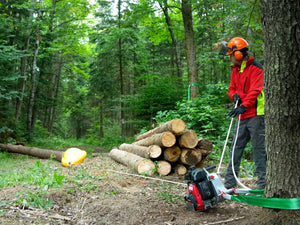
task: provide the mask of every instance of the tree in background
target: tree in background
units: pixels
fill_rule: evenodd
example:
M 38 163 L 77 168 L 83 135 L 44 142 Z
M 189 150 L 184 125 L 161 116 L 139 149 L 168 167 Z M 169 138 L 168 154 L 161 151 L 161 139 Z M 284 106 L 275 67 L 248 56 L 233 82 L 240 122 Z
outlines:
M 47 131 L 47 136 L 56 135 L 67 137 L 87 138 L 97 140 L 108 135 L 117 136 L 131 137 L 143 128 L 151 126 L 155 122 L 153 119 L 159 111 L 171 110 L 175 108 L 177 102 L 187 98 L 189 79 L 185 45 L 186 43 L 181 1 L 168 0 L 144 1 L 119 1 L 121 18 L 118 20 L 117 10 L 113 10 L 113 1 L 98 0 L 98 4 L 91 6 L 87 0 L 68 0 L 30 1 L 3 1 L 0 7 L 1 30 L 0 67 L 5 72 L 0 74 L 0 98 L 1 104 L 0 133 L 7 128 L 13 130 L 20 138 L 26 133 L 26 124 L 30 124 L 30 132 L 35 138 L 40 136 L 39 128 Z M 201 0 L 182 2 L 188 6 L 188 11 L 189 31 L 194 32 L 195 61 L 194 68 L 196 72 L 193 77 L 199 80 L 199 90 L 206 91 L 212 83 L 227 82 L 230 74 L 228 62 L 220 60 L 214 46 L 218 41 L 238 35 L 250 37 L 255 54 L 261 54 L 261 41 L 257 1 L 236 0 L 226 1 Z M 36 58 L 36 70 L 33 70 L 36 38 L 38 36 L 39 46 Z M 94 19 L 90 14 L 99 5 Z M 119 129 L 121 125 L 121 117 L 124 118 L 123 131 Z M 30 104 L 30 90 L 34 96 Z M 41 35 L 36 36 L 37 26 Z M 30 89 L 34 83 L 37 89 Z M 31 80 L 35 73 L 35 83 Z M 29 107 L 32 112 L 28 115 Z M 35 133 L 35 126 L 39 127 Z
M 300 39 L 300 28 L 299 19 L 300 1 L 263 0 L 261 3 L 263 38 L 264 43 L 265 73 L 265 94 L 266 140 L 267 162 L 267 181 L 265 191 L 266 197 L 287 198 L 299 198 L 300 192 L 299 188 L 300 184 L 299 176 L 300 166 L 299 162 L 300 156 L 300 78 L 300 47 L 299 43 Z M 262 214 L 261 224 L 299 224 L 299 210 L 283 210 L 265 209 Z
M 199 92 L 198 75 L 198 70 L 196 62 L 196 46 L 195 42 L 194 37 L 193 17 L 192 0 L 182 0 L 181 5 L 181 7 L 185 32 L 186 57 L 187 59 L 187 67 L 188 73 L 189 87 L 191 95 L 191 98 L 196 98 Z

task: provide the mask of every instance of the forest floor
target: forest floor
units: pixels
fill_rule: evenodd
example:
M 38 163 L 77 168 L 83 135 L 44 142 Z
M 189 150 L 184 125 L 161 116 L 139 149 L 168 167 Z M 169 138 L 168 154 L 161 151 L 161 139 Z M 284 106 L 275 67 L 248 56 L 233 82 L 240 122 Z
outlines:
M 76 225 L 95 224 L 106 224 L 113 225 L 117 224 L 128 225 L 156 224 L 161 225 L 190 224 L 188 225 L 236 224 L 241 225 L 258 224 L 256 221 L 262 208 L 227 200 L 218 204 L 213 208 L 203 212 L 199 212 L 189 211 L 183 198 L 187 191 L 186 186 L 128 175 L 120 174 L 112 171 L 131 173 L 135 174 L 134 171 L 114 161 L 106 153 L 102 153 L 94 157 L 85 159 L 84 163 L 66 168 L 56 161 L 52 161 L 49 168 L 59 171 L 70 182 L 65 182 L 61 187 L 50 187 L 48 190 L 48 201 L 52 201 L 51 207 L 47 209 L 42 208 L 25 206 L 17 201 L 19 193 L 23 193 L 36 192 L 40 187 L 26 184 L 14 186 L 10 186 L 0 189 L 0 225 L 39 224 L 51 225 L 54 224 L 72 224 Z M 20 164 L 15 165 L 15 170 L 21 173 L 31 166 L 33 167 L 38 159 L 29 157 Z M 174 175 L 164 176 L 166 177 L 153 176 L 154 178 L 170 180 L 181 183 L 187 183 L 184 179 Z M 246 185 L 255 188 L 254 179 L 248 179 Z M 43 166 L 52 160 L 40 160 Z

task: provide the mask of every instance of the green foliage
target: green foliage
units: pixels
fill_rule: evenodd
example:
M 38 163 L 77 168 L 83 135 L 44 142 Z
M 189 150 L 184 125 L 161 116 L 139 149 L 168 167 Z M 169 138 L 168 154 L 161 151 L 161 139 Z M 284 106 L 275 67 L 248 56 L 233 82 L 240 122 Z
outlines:
M 65 180 L 65 176 L 59 174 L 57 170 L 53 170 L 51 164 L 52 162 L 50 161 L 49 165 L 43 165 L 40 160 L 36 161 L 34 166 L 30 166 L 24 169 L 23 161 L 28 157 L 17 157 L 15 160 L 14 157 L 7 153 L 0 153 L 0 157 L 4 160 L 1 160 L 1 168 L 6 168 L 5 171 L 0 173 L 0 188 L 7 186 L 20 185 L 20 184 L 28 186 L 31 191 L 29 190 L 19 193 L 17 197 L 17 203 L 27 207 L 29 206 L 33 206 L 41 208 L 51 208 L 51 201 L 48 200 L 48 189 L 51 187 L 61 187 L 64 185 L 63 182 Z M 14 167 L 15 163 L 20 163 L 20 171 L 10 170 L 10 167 Z
M 177 43 L 183 71 L 183 79 L 178 79 L 176 71 L 176 62 L 174 48 L 163 11 L 157 2 L 141 0 L 127 4 L 123 2 L 119 16 L 113 13 L 113 5 L 105 1 L 100 1 L 94 6 L 86 0 L 56 1 L 54 11 L 52 1 L 47 0 L 33 3 L 29 1 L 3 2 L 0 6 L 0 70 L 0 128 L 9 129 L 17 134 L 17 140 L 23 139 L 26 133 L 28 100 L 32 89 L 32 61 L 38 29 L 40 42 L 37 63 L 37 90 L 35 96 L 33 144 L 53 149 L 60 149 L 67 145 L 72 146 L 82 143 L 110 148 L 124 142 L 126 136 L 132 136 L 143 127 L 145 131 L 151 128 L 153 116 L 158 123 L 179 116 L 187 122 L 189 127 L 196 130 L 199 135 L 213 139 L 216 148 L 221 148 L 226 126 L 222 125 L 225 119 L 226 95 L 206 91 L 222 89 L 206 86 L 198 98 L 190 102 L 181 99 L 186 98 L 186 89 L 180 88 L 187 85 L 188 78 L 185 58 L 184 31 L 179 1 L 160 1 L 163 7 L 167 7 L 172 29 Z M 241 0 L 225 1 L 202 0 L 193 2 L 193 17 L 199 73 L 199 83 L 203 85 L 229 82 L 229 59 L 221 60 L 215 45 L 222 40 L 228 40 L 234 36 L 241 35 L 249 41 L 251 50 L 258 59 L 262 56 L 262 46 L 259 1 L 249 1 Z M 15 107 L 20 99 L 24 93 L 20 119 L 17 122 Z M 124 115 L 126 134 L 120 122 L 121 114 Z M 23 94 L 22 88 L 23 78 L 27 81 Z M 21 76 L 22 65 L 26 66 L 23 76 Z M 123 81 L 123 93 L 121 93 L 121 77 Z M 96 20 L 89 16 L 94 13 Z M 15 143 L 13 138 L 8 142 Z
M 171 81 L 165 77 L 152 77 L 156 80 L 152 82 L 154 83 L 150 83 L 139 88 L 138 94 L 134 95 L 128 96 L 128 101 L 130 105 L 131 110 L 137 113 L 137 117 L 146 121 L 153 117 L 156 113 L 160 111 L 173 109 L 178 101 L 182 98 L 182 90 L 175 87 Z
M 176 204 L 183 201 L 183 196 L 181 195 L 174 194 L 174 189 L 176 189 L 178 188 L 174 185 L 170 185 L 165 183 L 161 183 L 160 185 L 159 183 L 160 189 L 163 191 L 157 192 L 157 198 L 160 200 L 164 201 L 166 203 L 172 203 Z
M 157 193 L 157 198 L 160 200 L 164 201 L 166 203 L 175 203 L 175 204 L 180 202 L 183 201 L 183 196 L 176 195 L 168 192 L 168 191 L 165 190 Z
M 240 176 L 245 177 L 254 177 L 255 175 L 255 170 L 254 163 L 253 161 L 249 161 L 246 159 L 244 159 L 241 161 L 241 165 Z
M 187 125 L 188 129 L 192 129 L 203 138 L 210 137 L 215 139 L 219 136 L 223 136 L 224 126 L 226 123 L 226 112 L 225 104 L 227 104 L 231 101 L 227 98 L 227 89 L 225 84 L 219 84 L 215 85 L 207 85 L 206 90 L 204 90 L 198 95 L 201 97 L 187 101 L 189 100 L 184 100 L 177 102 L 175 110 L 163 111 L 159 111 L 154 118 L 158 124 L 166 122 L 173 119 L 178 118 L 182 119 Z
M 199 138 L 206 138 L 210 140 L 214 145 L 214 149 L 213 154 L 209 155 L 209 158 L 213 160 L 218 160 L 222 152 L 228 129 L 230 121 L 230 118 L 226 116 L 228 112 L 231 107 L 234 107 L 231 102 L 227 95 L 228 85 L 219 83 L 214 85 L 212 84 L 206 86 L 206 88 L 201 91 L 198 98 L 188 101 L 186 100 L 178 101 L 174 110 L 164 111 L 159 111 L 153 119 L 159 124 L 164 123 L 168 121 L 173 119 L 178 118 L 182 119 L 187 125 L 187 129 L 193 129 L 197 134 Z M 225 160 L 228 160 L 228 157 L 226 153 Z M 228 145 L 230 147 L 230 140 Z

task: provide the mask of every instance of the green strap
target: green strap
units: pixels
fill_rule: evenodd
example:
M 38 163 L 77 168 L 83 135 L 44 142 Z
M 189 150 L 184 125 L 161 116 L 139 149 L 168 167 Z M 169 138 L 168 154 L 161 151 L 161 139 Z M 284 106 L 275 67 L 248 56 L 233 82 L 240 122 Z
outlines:
M 282 209 L 293 210 L 300 209 L 300 198 L 289 198 L 291 199 L 283 198 L 269 198 L 257 196 L 245 195 L 239 195 L 235 196 L 231 196 L 231 200 L 240 202 L 261 207 L 271 208 Z M 261 190 L 250 190 L 255 192 L 257 191 L 257 193 L 261 192 Z
M 199 86 L 199 84 L 197 83 L 192 83 L 194 84 L 190 84 L 188 88 L 188 100 L 190 100 L 190 88 L 193 86 Z
M 259 190 L 255 189 L 251 189 L 253 190 L 249 190 L 249 193 L 259 195 L 263 195 L 264 193 L 264 189 L 257 189 Z

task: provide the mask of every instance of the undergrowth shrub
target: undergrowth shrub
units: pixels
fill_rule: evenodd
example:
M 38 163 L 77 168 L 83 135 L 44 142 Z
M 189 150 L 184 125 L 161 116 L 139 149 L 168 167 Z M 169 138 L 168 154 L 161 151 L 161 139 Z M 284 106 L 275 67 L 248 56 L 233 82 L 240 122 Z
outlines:
M 228 85 L 218 83 L 220 84 L 211 84 L 206 86 L 206 88 L 199 93 L 199 97 L 191 100 L 184 100 L 177 102 L 175 109 L 171 110 L 159 111 L 154 118 L 158 125 L 173 119 L 178 118 L 182 119 L 187 125 L 187 129 L 191 129 L 195 131 L 199 138 L 205 138 L 210 140 L 214 145 L 214 151 L 209 157 L 210 159 L 219 160 L 224 146 L 231 118 L 227 116 L 228 112 L 235 107 L 228 97 Z M 234 124 L 232 126 L 231 132 L 226 149 L 227 153 L 229 152 L 229 148 L 231 144 Z M 245 154 L 250 156 L 251 147 L 248 144 L 245 150 Z M 226 163 L 228 160 L 228 154 L 225 153 L 224 159 Z

